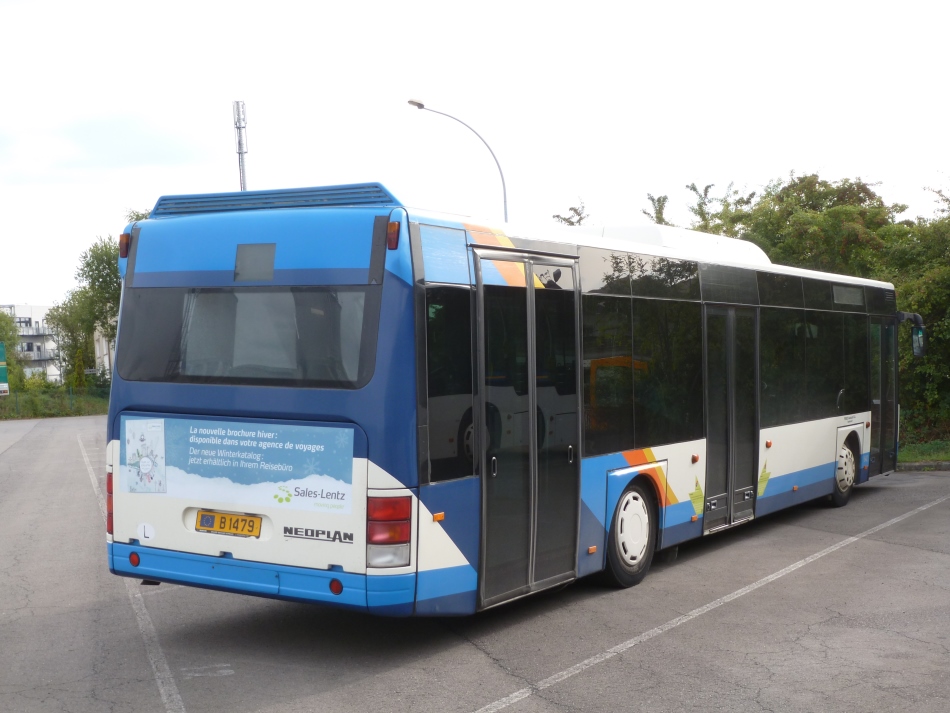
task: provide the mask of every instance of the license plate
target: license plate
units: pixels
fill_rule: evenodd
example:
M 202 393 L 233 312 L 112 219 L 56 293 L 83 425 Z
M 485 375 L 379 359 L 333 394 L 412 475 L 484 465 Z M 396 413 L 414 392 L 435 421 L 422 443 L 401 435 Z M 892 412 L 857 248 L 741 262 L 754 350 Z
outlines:
M 260 537 L 262 518 L 258 516 L 230 514 L 212 511 L 198 511 L 195 527 L 196 531 L 209 532 L 247 537 Z

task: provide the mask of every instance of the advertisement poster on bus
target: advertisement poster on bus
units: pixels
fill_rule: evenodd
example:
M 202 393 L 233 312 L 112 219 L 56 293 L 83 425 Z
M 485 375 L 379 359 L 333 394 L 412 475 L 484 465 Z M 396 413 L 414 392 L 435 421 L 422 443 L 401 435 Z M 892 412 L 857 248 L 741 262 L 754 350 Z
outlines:
M 119 489 L 126 493 L 159 494 L 202 502 L 220 502 L 253 507 L 265 506 L 339 514 L 351 513 L 354 435 L 352 428 L 184 419 L 122 416 Z

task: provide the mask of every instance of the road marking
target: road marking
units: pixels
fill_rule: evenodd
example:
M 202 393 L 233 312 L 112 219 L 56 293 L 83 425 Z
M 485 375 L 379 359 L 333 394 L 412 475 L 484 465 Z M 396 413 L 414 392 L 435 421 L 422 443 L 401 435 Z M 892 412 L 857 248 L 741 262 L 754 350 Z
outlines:
M 232 675 L 236 672 L 229 668 L 230 664 L 224 663 L 204 666 L 180 668 L 186 680 L 195 677 L 214 677 Z
M 123 577 L 132 608 L 140 631 L 166 713 L 186 713 L 183 703 L 166 659 L 159 643 L 156 630 L 144 604 L 144 600 L 131 579 Z M 96 496 L 103 521 L 106 521 L 106 507 L 104 498 L 80 436 L 77 433 L 77 440 Z
M 495 713 L 579 673 L 696 618 L 778 579 L 816 560 L 950 499 L 950 494 L 876 526 L 857 535 L 841 541 L 742 588 L 605 651 L 528 687 L 519 690 L 477 710 L 476 713 Z

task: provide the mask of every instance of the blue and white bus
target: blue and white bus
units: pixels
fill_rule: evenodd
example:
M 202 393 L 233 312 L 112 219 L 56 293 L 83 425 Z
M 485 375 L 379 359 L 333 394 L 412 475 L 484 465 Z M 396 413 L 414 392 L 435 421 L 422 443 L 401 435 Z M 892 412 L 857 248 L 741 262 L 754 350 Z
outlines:
M 896 295 L 891 284 L 774 265 L 751 243 L 662 226 L 612 230 L 548 227 L 535 231 L 501 229 L 403 206 L 379 183 L 305 189 L 162 197 L 147 219 L 128 225 L 119 242 L 123 289 L 108 427 L 108 562 L 116 575 L 292 600 L 318 602 L 388 615 L 465 615 L 595 573 L 621 587 L 645 577 L 655 553 L 820 496 L 844 506 L 854 486 L 895 469 L 898 436 Z

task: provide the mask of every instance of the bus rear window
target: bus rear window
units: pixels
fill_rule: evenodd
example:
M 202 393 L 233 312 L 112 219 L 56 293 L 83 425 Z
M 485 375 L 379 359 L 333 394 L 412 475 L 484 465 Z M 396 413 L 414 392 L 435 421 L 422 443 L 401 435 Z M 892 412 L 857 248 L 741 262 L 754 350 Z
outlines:
M 145 381 L 358 388 L 366 384 L 373 373 L 379 310 L 379 286 L 358 287 L 138 288 L 125 290 L 117 352 L 117 368 L 125 380 Z

